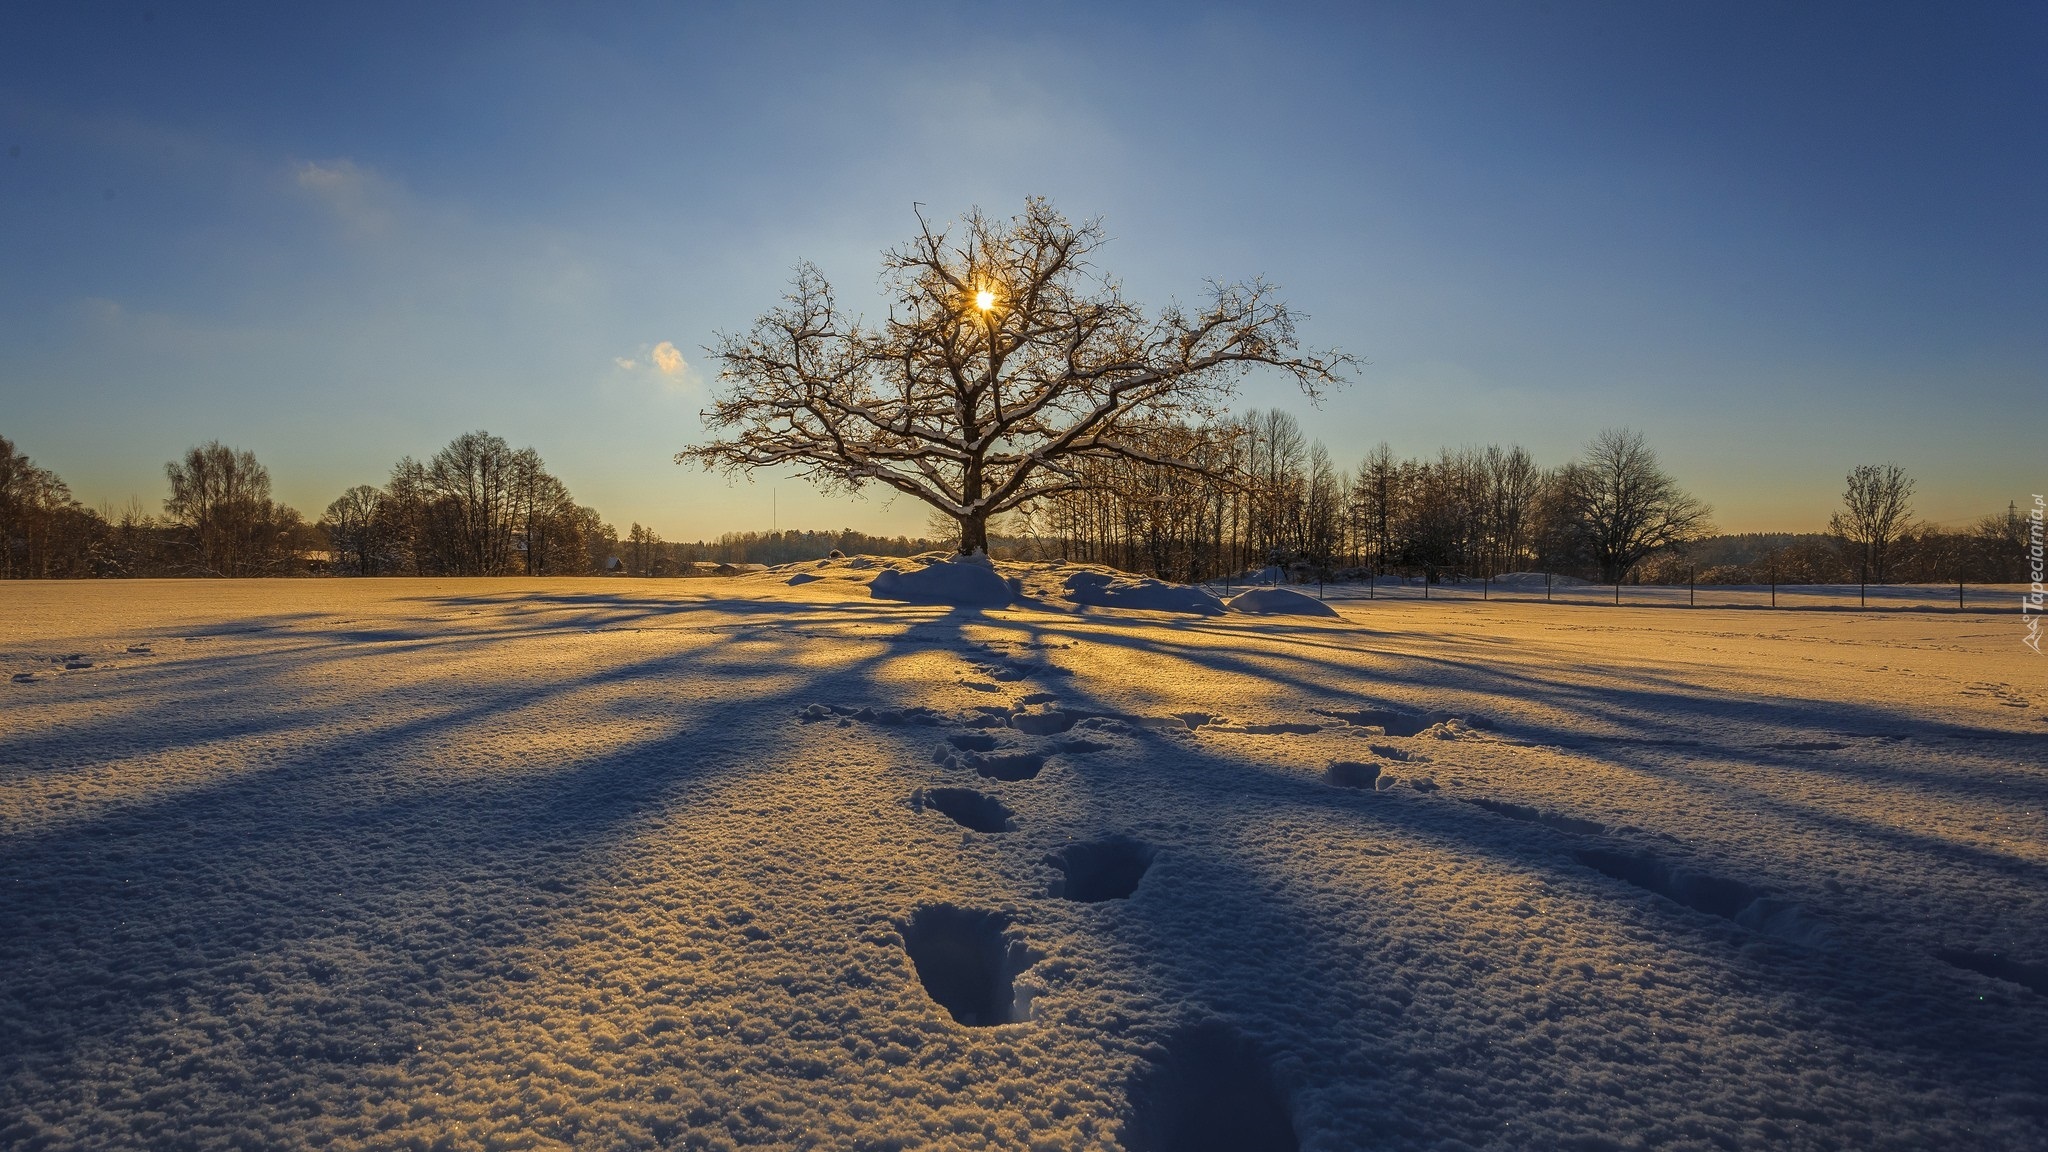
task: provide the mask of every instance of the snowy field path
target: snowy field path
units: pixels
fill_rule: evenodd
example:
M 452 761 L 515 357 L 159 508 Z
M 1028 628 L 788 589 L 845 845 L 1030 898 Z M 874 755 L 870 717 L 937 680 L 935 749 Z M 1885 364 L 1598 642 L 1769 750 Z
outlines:
M 92 582 L 0 585 L 0 827 L 0 1147 L 39 1148 L 347 1148 L 1190 1149 L 2048 1148 L 2048 676 L 2014 616 L 1343 601 L 1338 619 L 1199 617 L 1077 608 L 1039 571 L 1020 606 L 979 612 L 876 601 L 846 564 L 792 588 L 787 571 L 726 580 Z

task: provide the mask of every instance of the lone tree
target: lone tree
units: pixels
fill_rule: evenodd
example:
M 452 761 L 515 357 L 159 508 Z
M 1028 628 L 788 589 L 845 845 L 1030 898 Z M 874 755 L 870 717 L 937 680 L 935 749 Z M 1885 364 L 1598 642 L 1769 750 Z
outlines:
M 1831 517 L 1830 530 L 1860 547 L 1867 576 L 1881 583 L 1885 581 L 1890 549 L 1908 531 L 1911 522 L 1909 500 L 1916 483 L 1895 463 L 1860 465 L 1849 474 L 1843 499 L 1845 508 Z
M 894 301 L 879 330 L 840 314 L 824 276 L 810 263 L 800 265 L 784 304 L 762 316 L 745 336 L 720 336 L 723 387 L 702 419 L 725 438 L 678 452 L 677 461 L 735 473 L 788 465 L 821 487 L 851 492 L 873 482 L 918 498 L 958 523 L 962 554 L 986 549 L 989 517 L 1084 485 L 1082 465 L 1088 458 L 1119 457 L 1193 470 L 1196 464 L 1149 449 L 1148 432 L 1173 422 L 1192 422 L 1216 414 L 1249 367 L 1267 364 L 1291 375 L 1313 400 L 1337 382 L 1349 356 L 1305 352 L 1296 345 L 1295 317 L 1264 281 L 1212 285 L 1199 313 L 1170 304 L 1154 318 L 1123 297 L 1119 283 L 1096 272 L 1087 259 L 1106 240 L 1099 220 L 1073 225 L 1042 198 L 1031 198 L 1020 215 L 1005 222 L 974 211 L 962 219 L 958 238 L 919 215 L 919 235 L 884 255 L 884 282 Z
M 1619 584 L 1638 563 L 1654 554 L 1695 541 L 1711 531 L 1709 507 L 1683 491 L 1662 468 L 1640 432 L 1625 428 L 1604 430 L 1590 441 L 1580 459 L 1560 470 L 1556 481 L 1566 517 L 1591 561 L 1598 565 L 1604 581 Z

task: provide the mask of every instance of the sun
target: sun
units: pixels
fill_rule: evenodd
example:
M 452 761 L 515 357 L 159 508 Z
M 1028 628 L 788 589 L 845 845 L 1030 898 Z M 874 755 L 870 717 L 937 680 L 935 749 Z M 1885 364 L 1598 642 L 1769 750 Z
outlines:
M 996 296 L 994 292 L 986 288 L 976 291 L 975 303 L 978 310 L 988 311 L 994 308 L 996 301 Z

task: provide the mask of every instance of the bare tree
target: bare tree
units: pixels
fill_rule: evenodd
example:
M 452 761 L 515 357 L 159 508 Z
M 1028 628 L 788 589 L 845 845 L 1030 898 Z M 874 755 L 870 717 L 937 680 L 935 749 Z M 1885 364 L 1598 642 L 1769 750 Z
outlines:
M 503 439 L 478 430 L 458 437 L 429 460 L 424 473 L 431 494 L 446 501 L 452 514 L 454 571 L 469 575 L 498 575 L 508 571 L 518 517 L 514 500 L 517 463 L 514 452 Z
M 963 554 L 986 549 L 989 517 L 1079 485 L 1085 458 L 1118 457 L 1177 467 L 1186 462 L 1152 458 L 1141 445 L 1148 426 L 1213 415 L 1251 365 L 1270 365 L 1290 375 L 1312 398 L 1337 381 L 1348 357 L 1300 352 L 1293 314 L 1264 282 L 1212 286 L 1207 304 L 1193 315 L 1171 304 L 1154 319 L 1123 297 L 1117 282 L 1095 274 L 1087 258 L 1105 239 L 1099 220 L 1073 226 L 1044 199 L 1034 198 L 1009 222 L 970 212 L 958 240 L 919 216 L 919 235 L 884 257 L 885 279 L 896 300 L 879 331 L 841 315 L 822 273 L 802 264 L 784 305 L 762 316 L 746 336 L 724 336 L 718 348 L 725 387 L 702 418 L 729 437 L 679 452 L 677 461 L 737 472 L 788 465 L 821 486 L 854 490 L 875 482 L 924 501 L 957 521 Z
M 1306 477 L 1304 471 L 1308 442 L 1294 416 L 1278 407 L 1252 413 L 1247 423 L 1248 485 L 1251 543 L 1259 564 L 1285 563 L 1300 546 L 1299 514 L 1305 495 Z
M 1485 456 L 1489 493 L 1489 528 L 1490 540 L 1489 575 L 1515 568 L 1528 545 L 1533 509 L 1543 477 L 1527 450 L 1516 445 L 1504 450 L 1496 446 L 1488 446 Z
M 79 503 L 63 480 L 54 472 L 38 466 L 4 437 L 0 437 L 0 577 L 77 577 L 97 574 L 104 569 L 101 554 L 109 530 L 105 519 Z
M 270 475 L 250 451 L 233 449 L 214 441 L 188 451 L 182 461 L 167 462 L 165 468 L 172 494 L 164 502 L 166 513 L 184 530 L 197 572 L 222 576 L 244 576 L 270 569 L 289 558 L 303 525 L 298 513 L 270 500 Z
M 360 575 L 374 575 L 383 566 L 382 531 L 384 523 L 382 492 L 369 485 L 358 485 L 347 490 L 327 507 L 322 521 L 339 567 L 353 570 Z
M 651 575 L 656 551 L 663 544 L 660 536 L 652 530 L 644 527 L 637 522 L 633 522 L 625 542 L 628 550 L 628 570 L 630 575 L 641 576 Z
M 1916 483 L 1894 462 L 1880 465 L 1859 465 L 1848 475 L 1843 510 L 1832 515 L 1829 530 L 1860 546 L 1865 569 L 1870 578 L 1882 583 L 1886 578 L 1891 549 L 1911 527 L 1910 499 Z
M 1339 546 L 1342 520 L 1340 502 L 1348 481 L 1335 466 L 1326 447 L 1318 440 L 1311 445 L 1306 458 L 1299 517 L 1299 545 L 1305 558 L 1324 574 L 1333 566 Z
M 1389 444 L 1382 442 L 1362 460 L 1355 474 L 1351 488 L 1350 503 L 1355 532 L 1363 542 L 1375 572 L 1384 567 L 1394 550 L 1393 529 L 1399 502 L 1400 462 L 1396 460 Z
M 1603 430 L 1589 443 L 1580 460 L 1563 468 L 1557 477 L 1563 511 L 1587 559 L 1598 567 L 1604 580 L 1619 584 L 1640 561 L 1658 552 L 1692 542 L 1711 531 L 1709 507 L 1681 490 L 1674 479 L 1662 470 L 1640 432 L 1624 428 Z

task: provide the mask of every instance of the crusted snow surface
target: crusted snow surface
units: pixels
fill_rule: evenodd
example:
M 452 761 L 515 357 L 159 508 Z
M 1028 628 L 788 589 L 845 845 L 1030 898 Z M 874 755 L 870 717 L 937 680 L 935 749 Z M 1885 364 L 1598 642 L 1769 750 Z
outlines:
M 2048 690 L 2015 616 L 1646 609 L 1521 603 L 1346 602 L 1335 620 L 1165 616 L 1078 608 L 1058 598 L 1058 569 L 1010 569 L 1035 595 L 983 612 L 871 599 L 872 562 L 832 561 L 800 588 L 773 572 L 717 580 L 85 582 L 0 584 L 0 1147 L 1035 1149 L 2040 1148 L 2048 1109 Z
M 1268 587 L 1249 589 L 1226 602 L 1231 611 L 1255 615 L 1338 616 L 1336 610 L 1317 598 L 1289 588 Z

